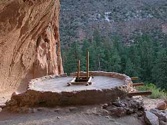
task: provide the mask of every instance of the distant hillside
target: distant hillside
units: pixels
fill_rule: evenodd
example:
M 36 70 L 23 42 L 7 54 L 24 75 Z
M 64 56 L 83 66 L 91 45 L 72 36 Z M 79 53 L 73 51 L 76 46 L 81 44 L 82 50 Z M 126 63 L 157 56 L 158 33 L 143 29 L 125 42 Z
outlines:
M 146 32 L 152 35 L 156 40 L 164 41 L 163 37 L 167 34 L 167 0 L 61 0 L 61 7 L 60 24 L 60 28 L 61 40 L 63 47 L 68 46 L 74 41 L 78 40 L 82 40 L 86 38 L 92 38 L 92 35 L 95 30 L 98 30 L 101 34 L 105 36 L 118 35 L 124 39 L 124 42 L 128 42 L 133 41 L 133 36 L 137 34 L 142 34 Z

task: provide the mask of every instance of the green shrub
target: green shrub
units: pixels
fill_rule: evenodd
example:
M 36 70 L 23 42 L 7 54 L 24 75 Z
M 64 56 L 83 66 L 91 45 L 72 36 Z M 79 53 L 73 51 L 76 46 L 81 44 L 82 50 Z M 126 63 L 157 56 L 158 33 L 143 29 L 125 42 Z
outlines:
M 152 93 L 149 97 L 154 99 L 159 98 L 163 99 L 167 99 L 167 92 L 166 91 L 156 87 L 157 86 L 151 83 L 147 84 L 143 85 L 145 86 L 137 87 L 137 89 L 141 91 L 145 91 L 149 90 L 153 92 Z

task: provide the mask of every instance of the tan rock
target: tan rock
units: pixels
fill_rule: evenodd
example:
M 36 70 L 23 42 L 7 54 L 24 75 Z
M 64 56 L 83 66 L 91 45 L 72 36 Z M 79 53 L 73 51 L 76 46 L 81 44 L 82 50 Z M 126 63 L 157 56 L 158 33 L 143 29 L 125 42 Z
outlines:
M 166 101 L 158 103 L 156 108 L 160 110 L 165 110 L 167 108 L 167 104 L 164 102 Z
M 60 47 L 59 28 L 59 15 L 60 5 L 59 0 L 10 0 L 6 1 L 2 0 L 4 1 L 0 1 L 0 75 L 0 84 L 1 88 L 13 87 L 17 87 L 20 85 L 18 84 L 27 83 L 30 79 L 34 78 L 52 74 L 58 75 L 63 73 Z

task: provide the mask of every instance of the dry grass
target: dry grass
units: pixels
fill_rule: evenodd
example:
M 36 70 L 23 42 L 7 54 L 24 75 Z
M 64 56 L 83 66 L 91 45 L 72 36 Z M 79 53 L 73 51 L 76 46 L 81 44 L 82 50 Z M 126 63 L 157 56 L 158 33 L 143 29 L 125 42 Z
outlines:
M 141 87 L 137 87 L 138 90 L 147 91 L 148 90 L 152 91 L 152 93 L 149 97 L 153 99 L 159 98 L 167 100 L 167 92 L 166 91 L 156 87 L 157 86 L 151 83 L 147 84 L 146 85 Z

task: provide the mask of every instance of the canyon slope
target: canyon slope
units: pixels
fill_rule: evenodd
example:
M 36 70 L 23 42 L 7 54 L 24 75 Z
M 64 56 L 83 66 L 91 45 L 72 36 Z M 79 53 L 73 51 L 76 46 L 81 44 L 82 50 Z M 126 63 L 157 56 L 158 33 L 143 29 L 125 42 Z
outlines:
M 118 36 L 119 38 L 123 38 L 123 42 L 129 43 L 129 42 L 133 41 L 135 36 L 139 36 L 142 34 L 149 34 L 158 41 L 165 41 L 165 35 L 167 35 L 167 1 L 165 0 L 92 0 L 61 0 L 60 24 L 60 28 L 61 40 L 63 47 L 70 46 L 70 43 L 86 39 L 91 39 L 95 30 L 99 31 L 102 36 L 112 37 L 113 36 Z
M 5 1 L 7 0 L 1 0 L 0 3 L 0 83 L 1 89 L 12 88 L 17 88 L 21 84 L 27 83 L 30 79 L 53 74 L 58 75 L 63 73 L 62 61 L 61 56 L 60 46 L 59 27 L 59 17 L 60 5 L 59 0 L 11 0 Z

